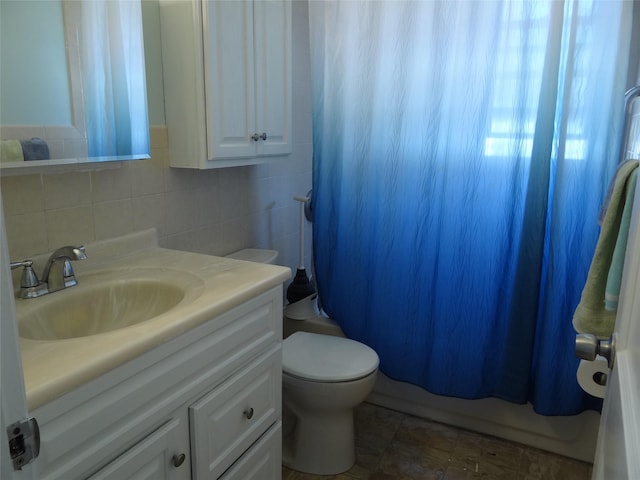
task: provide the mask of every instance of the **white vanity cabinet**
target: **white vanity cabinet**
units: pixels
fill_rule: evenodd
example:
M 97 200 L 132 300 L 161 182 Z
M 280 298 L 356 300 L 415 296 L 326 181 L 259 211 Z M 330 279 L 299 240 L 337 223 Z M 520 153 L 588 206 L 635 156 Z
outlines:
M 281 383 L 282 287 L 278 286 L 180 335 L 37 409 L 33 413 L 40 425 L 41 441 L 40 456 L 34 465 L 40 480 L 69 480 L 78 479 L 105 480 L 148 479 L 197 480 L 212 479 L 275 480 L 281 477 Z
M 160 0 L 160 11 L 166 120 L 168 129 L 171 166 L 202 169 L 262 163 L 274 156 L 289 155 L 292 150 L 292 33 L 290 0 L 226 0 Z

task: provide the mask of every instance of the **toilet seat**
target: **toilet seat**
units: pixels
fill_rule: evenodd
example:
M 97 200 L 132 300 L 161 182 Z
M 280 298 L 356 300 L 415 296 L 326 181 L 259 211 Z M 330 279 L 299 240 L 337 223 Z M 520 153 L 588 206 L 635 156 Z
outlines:
M 377 370 L 379 362 L 378 356 L 374 350 L 359 342 L 345 338 L 305 332 L 297 332 L 284 340 L 283 345 L 283 373 L 305 380 L 320 382 L 347 382 L 366 377 Z

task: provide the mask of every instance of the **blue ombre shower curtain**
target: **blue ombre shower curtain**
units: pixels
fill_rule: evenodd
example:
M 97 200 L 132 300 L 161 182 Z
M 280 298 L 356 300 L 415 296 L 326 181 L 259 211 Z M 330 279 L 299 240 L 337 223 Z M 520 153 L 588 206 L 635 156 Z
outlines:
M 372 346 L 380 355 L 382 372 L 392 378 L 420 385 L 432 393 L 467 398 L 496 397 L 519 403 L 531 402 L 541 414 L 571 414 L 599 406 L 577 387 L 572 314 L 578 302 L 598 236 L 597 214 L 617 161 L 630 47 L 632 1 L 311 1 L 309 5 L 313 91 L 314 193 L 313 265 L 324 310 L 339 323 L 348 336 Z

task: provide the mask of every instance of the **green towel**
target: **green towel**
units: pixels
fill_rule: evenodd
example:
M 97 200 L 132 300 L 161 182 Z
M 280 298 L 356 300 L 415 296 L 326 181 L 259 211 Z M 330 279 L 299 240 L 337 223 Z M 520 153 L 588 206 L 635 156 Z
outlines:
M 627 184 L 627 191 L 618 235 L 612 258 L 611 266 L 609 270 L 605 292 L 605 309 L 609 311 L 617 312 L 619 295 L 622 279 L 622 275 L 632 213 L 636 189 L 638 173 L 638 169 L 635 169 L 631 174 Z
M 615 325 L 616 311 L 605 309 L 605 299 L 609 274 L 621 276 L 624 259 L 624 249 L 626 249 L 626 239 L 620 243 L 620 249 L 616 255 L 616 264 L 613 266 L 614 254 L 620 233 L 625 204 L 631 184 L 635 185 L 632 175 L 638 169 L 638 160 L 626 161 L 620 166 L 615 177 L 608 205 L 602 223 L 602 227 L 581 299 L 573 318 L 573 325 L 576 331 L 582 333 L 591 333 L 602 339 L 610 338 Z M 615 283 L 612 279 L 611 284 L 611 289 Z M 628 234 L 628 225 L 625 230 Z
M 22 147 L 19 140 L 4 140 L 0 142 L 0 162 L 16 162 L 24 160 Z

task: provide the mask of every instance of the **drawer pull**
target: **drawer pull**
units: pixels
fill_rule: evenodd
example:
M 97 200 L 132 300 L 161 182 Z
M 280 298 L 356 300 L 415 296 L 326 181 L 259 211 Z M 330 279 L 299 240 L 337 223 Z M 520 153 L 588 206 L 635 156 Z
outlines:
M 182 454 L 177 454 L 172 457 L 172 463 L 174 466 L 175 467 L 179 467 L 183 464 L 186 457 L 184 453 L 180 453 Z
M 250 420 L 253 416 L 254 415 L 254 411 L 253 408 L 249 408 L 243 412 L 245 417 Z

